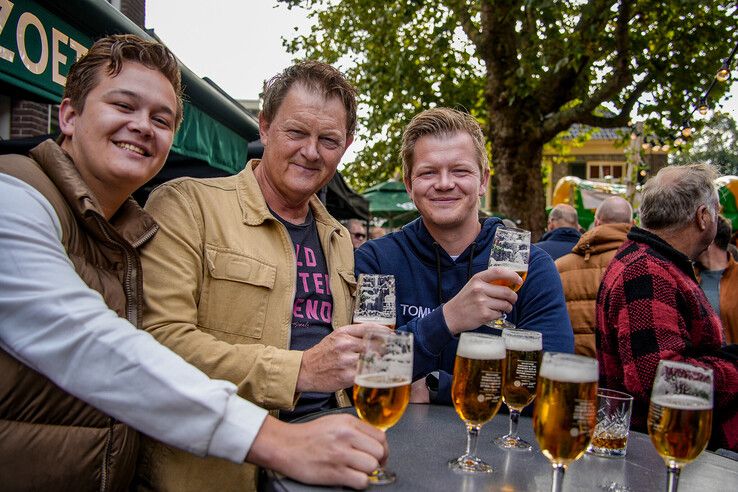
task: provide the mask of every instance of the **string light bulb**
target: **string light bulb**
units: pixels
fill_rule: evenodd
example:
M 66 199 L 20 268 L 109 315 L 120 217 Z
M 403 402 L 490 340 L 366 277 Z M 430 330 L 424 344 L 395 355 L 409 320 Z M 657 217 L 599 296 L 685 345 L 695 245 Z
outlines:
M 726 60 L 718 71 L 715 78 L 718 80 L 716 81 L 723 83 L 727 81 L 730 77 L 731 73 L 728 65 L 727 60 Z
M 699 102 L 698 109 L 699 113 L 704 116 L 705 114 L 706 116 L 709 110 L 709 107 L 705 98 L 706 97 L 702 97 Z
M 691 137 L 693 133 L 693 129 L 691 127 L 688 120 L 683 125 L 681 132 L 682 136 L 686 138 L 690 138 Z

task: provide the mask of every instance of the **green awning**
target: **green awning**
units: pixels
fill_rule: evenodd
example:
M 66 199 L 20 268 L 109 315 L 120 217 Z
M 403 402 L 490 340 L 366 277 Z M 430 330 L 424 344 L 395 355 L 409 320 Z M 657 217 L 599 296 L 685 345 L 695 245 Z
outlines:
M 85 52 L 95 39 L 111 33 L 131 33 L 147 39 L 152 37 L 103 0 L 15 0 L 11 3 L 0 3 L 0 82 L 17 87 L 49 103 L 59 103 L 62 97 L 65 78 L 72 63 Z M 220 170 L 236 173 L 243 168 L 248 158 L 248 142 L 259 139 L 258 122 L 234 101 L 200 78 L 180 63 L 184 89 L 187 99 L 184 110 L 184 120 L 173 144 L 173 152 L 203 161 Z
M 184 119 L 181 126 L 174 139 L 172 151 L 188 157 L 199 159 L 206 162 L 212 167 L 235 174 L 243 169 L 248 159 L 248 142 L 240 136 L 211 118 L 195 106 L 186 103 L 184 109 Z

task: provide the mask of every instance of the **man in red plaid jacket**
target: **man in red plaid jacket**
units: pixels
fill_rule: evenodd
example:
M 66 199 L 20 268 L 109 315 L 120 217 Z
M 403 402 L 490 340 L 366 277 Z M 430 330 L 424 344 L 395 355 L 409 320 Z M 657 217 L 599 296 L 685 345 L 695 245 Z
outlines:
M 662 359 L 674 360 L 712 369 L 714 373 L 714 407 L 712 436 L 710 446 L 738 450 L 738 363 L 731 355 L 721 350 L 722 334 L 720 319 L 715 313 L 695 279 L 692 262 L 712 241 L 715 236 L 719 202 L 713 183 L 716 173 L 709 165 L 667 166 L 645 184 L 642 195 L 641 214 L 642 228 L 634 227 L 605 272 L 598 295 L 596 307 L 596 334 L 601 386 L 627 392 L 635 396 L 631 428 L 645 432 L 650 396 L 658 362 Z

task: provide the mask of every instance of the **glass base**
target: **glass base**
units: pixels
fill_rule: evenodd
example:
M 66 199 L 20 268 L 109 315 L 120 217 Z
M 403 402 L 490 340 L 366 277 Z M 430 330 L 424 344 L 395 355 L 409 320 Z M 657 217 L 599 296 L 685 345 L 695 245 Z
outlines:
M 503 449 L 511 450 L 528 451 L 532 451 L 532 445 L 518 436 L 513 436 L 509 434 L 504 436 L 496 438 L 494 441 L 497 446 Z
M 492 473 L 493 471 L 492 467 L 476 456 L 468 455 L 464 455 L 458 458 L 450 460 L 448 463 L 449 468 L 455 472 L 466 473 Z
M 602 457 L 615 458 L 622 458 L 626 456 L 626 448 L 619 449 L 615 449 L 600 447 L 589 445 L 586 451 L 589 454 Z
M 390 471 L 383 468 L 378 468 L 372 472 L 369 476 L 369 483 L 372 485 L 385 485 L 394 483 L 396 480 L 396 474 Z

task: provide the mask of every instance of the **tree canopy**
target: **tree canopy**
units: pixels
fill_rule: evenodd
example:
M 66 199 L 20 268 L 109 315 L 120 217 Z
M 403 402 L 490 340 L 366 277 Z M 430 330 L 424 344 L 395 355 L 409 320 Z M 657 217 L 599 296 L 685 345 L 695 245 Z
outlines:
M 358 89 L 360 100 L 360 137 L 368 144 L 345 172 L 351 184 L 360 190 L 395 175 L 400 167 L 399 146 L 402 130 L 415 113 L 432 106 L 449 106 L 468 111 L 480 121 L 488 138 L 498 200 L 497 210 L 519 219 L 536 234 L 545 227 L 545 201 L 541 171 L 542 146 L 576 123 L 607 128 L 626 126 L 635 112 L 651 132 L 672 138 L 738 38 L 735 26 L 736 7 L 734 1 L 573 0 L 383 0 L 278 0 L 286 4 L 307 8 L 316 23 L 309 33 L 284 42 L 293 54 L 327 61 L 343 69 Z M 722 95 L 727 86 L 719 85 L 712 92 L 713 99 Z
M 722 175 L 738 175 L 738 127 L 735 120 L 726 113 L 715 112 L 698 133 L 690 147 L 680 152 L 671 155 L 670 164 L 686 164 L 696 162 L 704 162 L 714 165 Z

